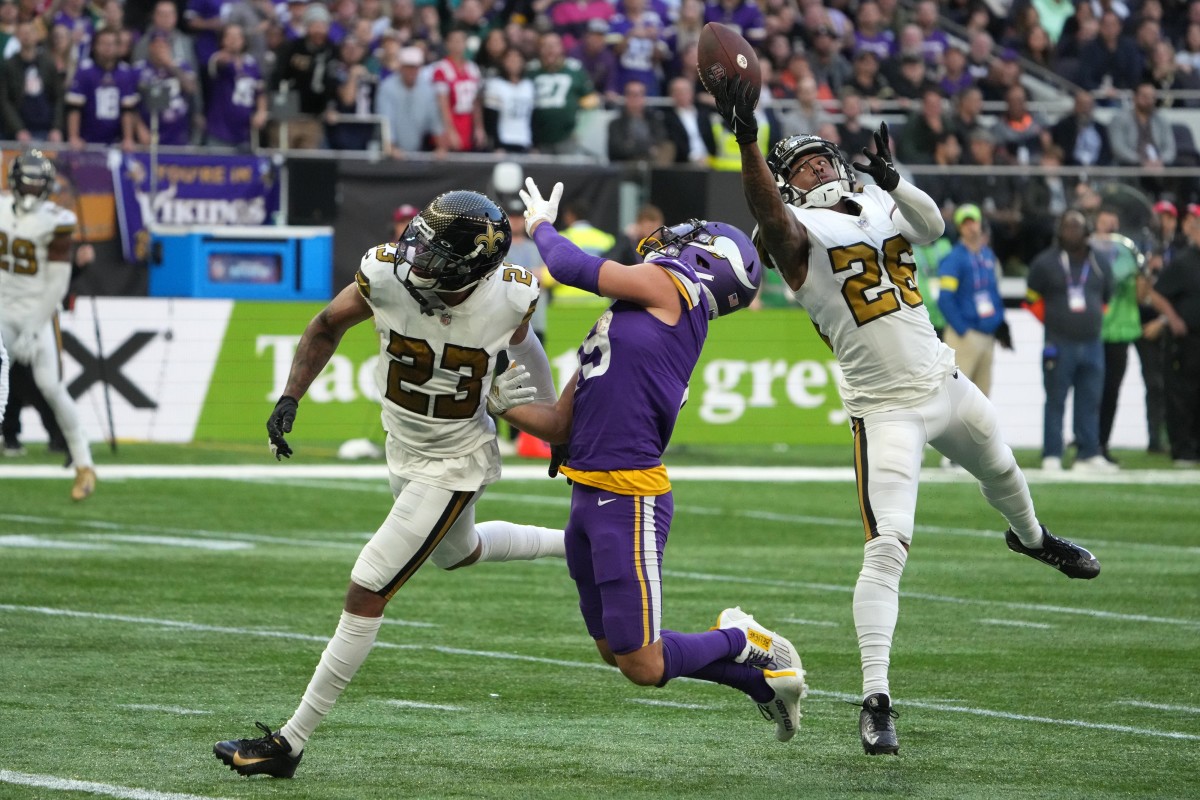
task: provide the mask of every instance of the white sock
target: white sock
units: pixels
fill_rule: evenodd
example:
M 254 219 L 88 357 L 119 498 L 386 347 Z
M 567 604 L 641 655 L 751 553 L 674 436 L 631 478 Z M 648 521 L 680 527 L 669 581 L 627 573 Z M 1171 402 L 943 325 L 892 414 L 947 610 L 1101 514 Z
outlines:
M 1011 528 L 1025 546 L 1032 549 L 1040 549 L 1042 542 L 1042 529 L 1036 515 L 1026 479 L 1014 460 L 1005 472 L 980 482 L 981 492 L 989 504 L 1003 515 Z
M 353 677 L 371 650 L 382 622 L 382 617 L 362 617 L 343 611 L 336 630 L 323 653 L 299 706 L 292 716 L 280 729 L 280 733 L 287 739 L 293 756 L 299 754 L 316 728 L 332 708 L 337 699 Z
M 907 552 L 899 540 L 891 536 L 880 536 L 866 544 L 863 565 L 854 591 L 853 614 L 860 647 L 864 697 L 879 692 L 890 695 L 888 676 L 892 640 L 898 617 L 898 598 L 900 578 L 907 558 Z
M 564 531 L 528 525 L 522 525 L 504 521 L 495 520 L 479 523 L 476 527 L 481 547 L 478 562 L 503 562 L 517 560 L 531 560 L 547 557 L 565 558 Z

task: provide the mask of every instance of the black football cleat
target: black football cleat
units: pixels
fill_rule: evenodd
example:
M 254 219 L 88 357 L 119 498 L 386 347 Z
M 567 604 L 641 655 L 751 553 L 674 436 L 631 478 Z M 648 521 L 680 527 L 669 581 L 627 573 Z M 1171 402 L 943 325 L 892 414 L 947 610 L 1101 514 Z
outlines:
M 869 755 L 889 754 L 898 756 L 899 746 L 894 724 L 892 720 L 898 716 L 897 712 L 891 708 L 890 699 L 886 694 L 876 693 L 869 696 L 863 701 L 860 716 L 860 732 L 864 752 Z
M 1093 579 L 1101 572 L 1100 563 L 1089 551 L 1067 540 L 1054 536 L 1042 525 L 1043 538 L 1042 547 L 1036 550 L 1026 547 L 1011 529 L 1006 531 L 1005 538 L 1008 547 L 1013 551 L 1027 555 L 1058 570 L 1069 577 L 1079 579 Z
M 279 778 L 292 778 L 303 755 L 290 756 L 290 747 L 285 738 L 260 722 L 256 722 L 256 726 L 266 734 L 259 738 L 223 741 L 217 742 L 213 748 L 214 755 L 233 770 L 244 776 L 264 774 Z

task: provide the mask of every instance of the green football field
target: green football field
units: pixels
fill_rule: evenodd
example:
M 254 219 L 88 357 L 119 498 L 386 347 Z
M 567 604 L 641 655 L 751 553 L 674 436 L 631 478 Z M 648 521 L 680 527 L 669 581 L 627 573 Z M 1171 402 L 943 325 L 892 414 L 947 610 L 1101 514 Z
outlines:
M 1094 550 L 1104 567 L 1096 581 L 1077 582 L 1004 547 L 1002 523 L 970 480 L 930 470 L 921 490 L 915 539 L 904 580 L 891 675 L 902 755 L 898 758 L 863 756 L 857 730 L 860 671 L 850 603 L 864 538 L 842 450 L 816 456 L 824 470 L 801 474 L 693 469 L 713 463 L 706 454 L 683 454 L 674 473 L 677 511 L 664 565 L 664 628 L 705 630 L 723 608 L 737 604 L 794 641 L 811 685 L 800 734 L 781 745 L 749 699 L 724 687 L 682 679 L 660 689 L 636 687 L 599 661 L 579 619 L 573 587 L 562 561 L 487 564 L 449 573 L 427 564 L 391 602 L 376 649 L 311 742 L 294 780 L 242 779 L 211 756 L 213 741 L 255 735 L 255 719 L 277 728 L 291 714 L 334 627 L 354 556 L 391 505 L 380 465 L 341 469 L 321 450 L 297 452 L 299 465 L 266 463 L 262 453 L 199 448 L 136 448 L 101 457 L 99 491 L 82 505 L 69 502 L 69 475 L 37 455 L 0 464 L 0 798 L 112 797 L 157 800 L 196 798 L 829 798 L 871 796 L 926 798 L 1196 798 L 1200 769 L 1200 489 L 1194 473 L 1130 471 L 1105 483 L 1031 481 L 1041 518 L 1051 529 Z M 569 508 L 566 483 L 534 477 L 536 465 L 517 470 L 485 494 L 476 515 L 561 527 Z M 798 454 L 763 453 L 753 463 L 785 465 Z

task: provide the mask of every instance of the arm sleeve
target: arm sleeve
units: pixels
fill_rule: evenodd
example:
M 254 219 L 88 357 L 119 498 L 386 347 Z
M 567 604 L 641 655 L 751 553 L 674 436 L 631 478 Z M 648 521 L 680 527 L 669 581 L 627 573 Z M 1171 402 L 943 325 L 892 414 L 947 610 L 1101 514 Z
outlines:
M 598 283 L 600 269 L 605 261 L 604 257 L 590 255 L 556 231 L 550 222 L 542 222 L 534 229 L 532 237 L 552 277 L 558 282 L 599 295 Z
M 941 236 L 945 230 L 945 222 L 936 203 L 929 195 L 901 177 L 896 189 L 889 194 L 896 204 L 899 215 L 894 221 L 897 227 L 911 244 L 929 244 Z
M 544 348 L 532 329 L 527 329 L 525 339 L 519 344 L 506 347 L 510 359 L 527 369 L 537 390 L 534 401 L 552 403 L 556 401 L 557 397 L 553 380 L 553 372 Z

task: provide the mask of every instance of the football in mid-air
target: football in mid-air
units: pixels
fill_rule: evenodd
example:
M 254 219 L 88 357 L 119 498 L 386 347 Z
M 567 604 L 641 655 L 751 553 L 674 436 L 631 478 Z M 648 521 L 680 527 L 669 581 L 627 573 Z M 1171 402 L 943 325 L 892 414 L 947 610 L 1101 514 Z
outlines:
M 738 76 L 751 83 L 757 88 L 761 88 L 762 75 L 757 56 L 751 45 L 740 34 L 720 23 L 711 22 L 704 25 L 698 41 L 698 69 L 702 83 L 711 93 L 714 85 L 725 77 L 732 78 Z

